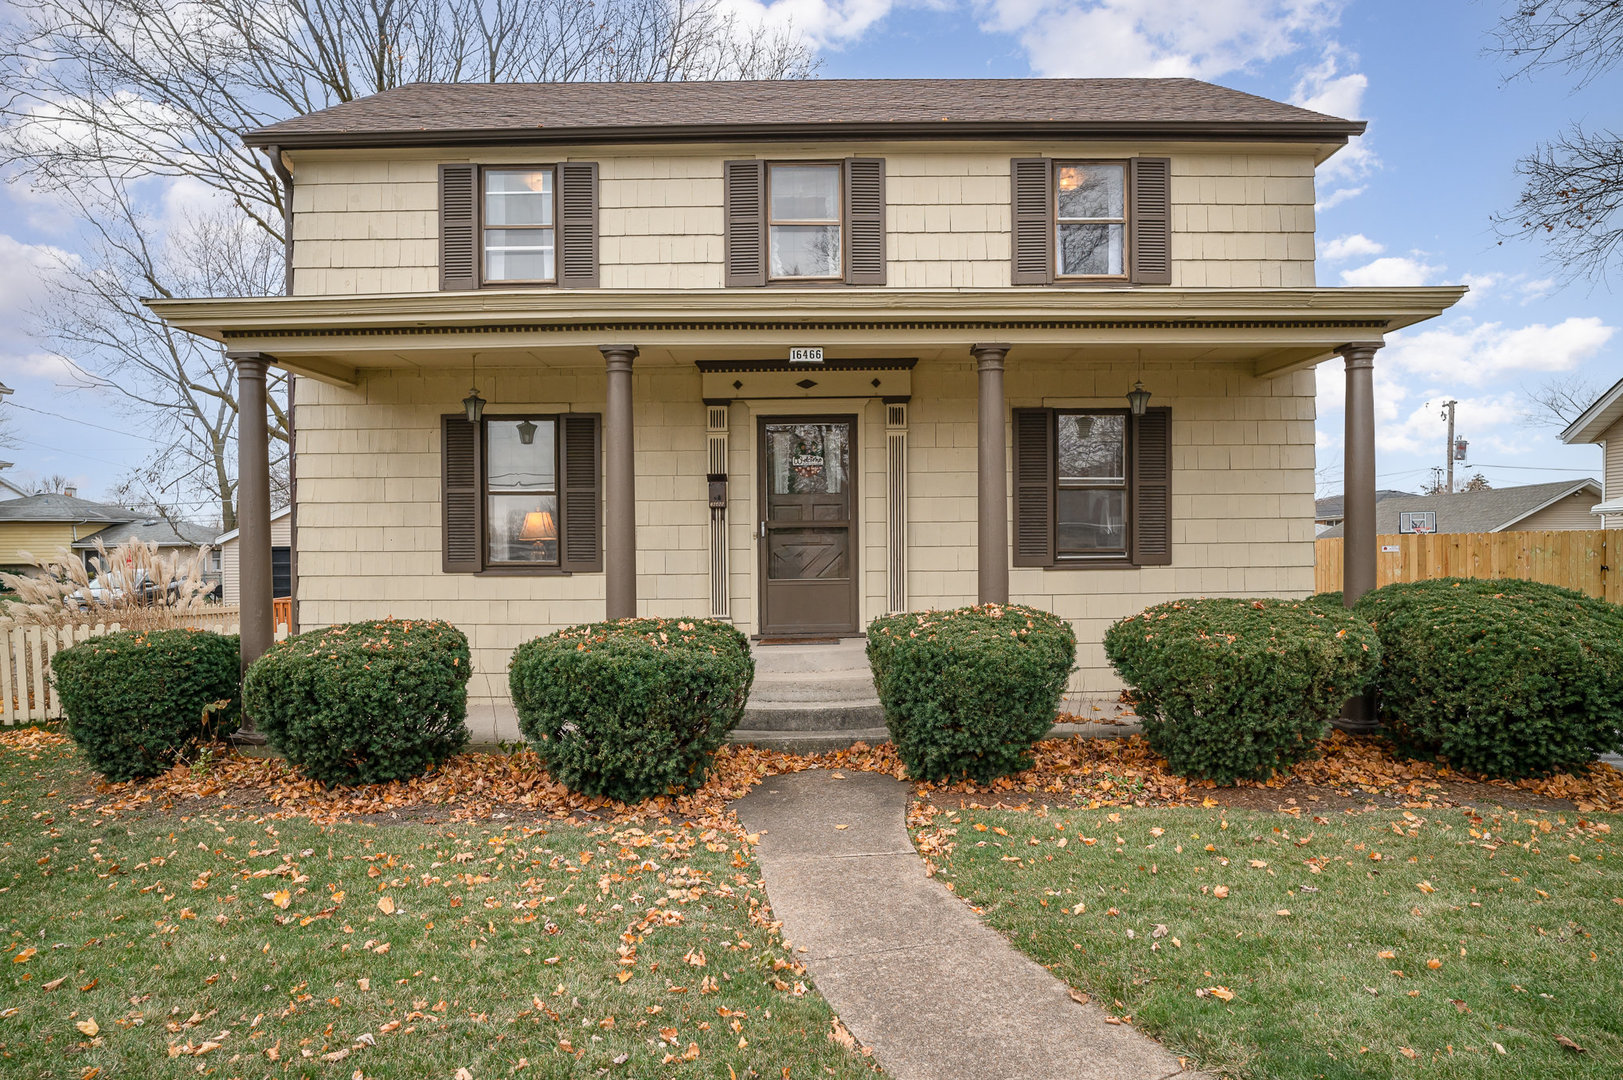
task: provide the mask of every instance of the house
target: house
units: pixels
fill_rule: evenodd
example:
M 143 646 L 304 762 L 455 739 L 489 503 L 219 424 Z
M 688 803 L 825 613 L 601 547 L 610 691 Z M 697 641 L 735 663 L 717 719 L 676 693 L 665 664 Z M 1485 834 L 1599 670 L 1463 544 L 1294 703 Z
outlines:
M 246 133 L 290 188 L 289 296 L 152 300 L 169 324 L 223 342 L 237 366 L 241 411 L 239 509 L 244 660 L 271 642 L 272 546 L 263 400 L 267 367 L 295 374 L 295 599 L 302 628 L 386 615 L 447 618 L 469 633 L 474 659 L 469 724 L 480 738 L 515 734 L 505 664 L 519 643 L 573 622 L 638 615 L 715 615 L 765 642 L 839 639 L 889 611 L 1011 601 L 1039 605 L 1071 619 L 1081 641 L 1072 690 L 1113 697 L 1120 687 L 1100 644 L 1111 621 L 1165 598 L 1201 594 L 1305 596 L 1314 590 L 1314 366 L 1346 359 L 1349 598 L 1375 585 L 1373 369 L 1386 334 L 1436 316 L 1464 295 L 1462 287 L 1326 288 L 1314 283 L 1314 171 L 1365 125 L 1189 79 L 901 80 L 650 84 L 410 85 Z
M 211 548 L 214 536 L 213 528 L 186 522 L 174 522 L 159 518 L 144 517 L 139 520 L 113 525 L 91 536 L 74 542 L 70 547 L 84 559 L 87 568 L 92 568 L 99 555 L 98 546 L 110 551 L 127 542 L 135 542 L 156 546 L 163 558 L 177 556 L 177 573 L 188 574 L 191 565 L 188 559 L 202 559 L 205 549 L 210 549 L 200 572 L 205 580 L 219 582 L 220 562 L 218 549 Z
M 1422 495 L 1398 494 L 1379 500 L 1376 506 L 1376 528 L 1379 535 L 1403 533 L 1401 516 L 1406 513 L 1433 512 L 1436 533 L 1463 533 L 1592 529 L 1598 526 L 1591 509 L 1601 494 L 1601 488 L 1592 478 L 1476 491 Z M 1323 539 L 1340 538 L 1344 532 L 1338 524 L 1319 534 Z
M 7 479 L 4 475 L 0 475 L 0 500 L 22 497 L 30 494 L 23 488 Z M 12 462 L 0 461 L 0 474 L 13 466 Z
M 271 557 L 272 597 L 287 598 L 292 596 L 292 533 L 291 508 L 287 507 L 273 513 L 270 518 L 271 532 Z M 215 550 L 219 557 L 222 603 L 235 606 L 241 602 L 240 587 L 240 551 L 239 530 L 233 529 L 214 538 Z
M 140 519 L 143 515 L 127 508 L 80 499 L 69 489 L 69 493 L 46 493 L 0 500 L 0 572 L 27 573 L 37 570 L 39 564 L 113 526 Z
M 1314 508 L 1316 533 L 1322 536 L 1326 530 L 1341 523 L 1344 517 L 1344 497 L 1339 495 L 1316 499 Z M 1376 502 L 1395 496 L 1411 496 L 1413 493 L 1390 489 L 1380 489 L 1375 492 Z
M 1594 444 L 1601 447 L 1603 458 L 1601 500 L 1590 508 L 1601 528 L 1623 527 L 1623 380 L 1619 380 L 1594 402 L 1561 433 L 1562 442 L 1569 444 Z

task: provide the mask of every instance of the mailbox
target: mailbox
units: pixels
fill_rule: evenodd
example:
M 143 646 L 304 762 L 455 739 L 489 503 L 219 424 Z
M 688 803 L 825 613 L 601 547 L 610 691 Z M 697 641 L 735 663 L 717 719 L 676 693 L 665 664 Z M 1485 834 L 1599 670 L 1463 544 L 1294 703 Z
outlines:
M 708 474 L 708 507 L 714 510 L 725 510 L 727 506 L 727 478 L 725 474 Z

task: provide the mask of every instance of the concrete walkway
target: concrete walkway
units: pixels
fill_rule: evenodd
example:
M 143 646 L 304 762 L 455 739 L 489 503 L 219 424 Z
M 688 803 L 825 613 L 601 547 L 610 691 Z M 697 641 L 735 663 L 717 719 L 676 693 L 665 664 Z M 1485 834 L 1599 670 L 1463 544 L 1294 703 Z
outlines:
M 1126 1025 L 1108 1025 L 1100 1007 L 1075 1003 L 1062 982 L 1017 952 L 949 891 L 930 879 L 905 830 L 909 785 L 877 774 L 815 770 L 768 778 L 735 806 L 742 822 L 760 836 L 759 855 L 772 908 L 821 992 L 844 1023 L 895 1080 L 1163 1080 L 1174 1075 L 1195 1080 L 1164 1047 Z

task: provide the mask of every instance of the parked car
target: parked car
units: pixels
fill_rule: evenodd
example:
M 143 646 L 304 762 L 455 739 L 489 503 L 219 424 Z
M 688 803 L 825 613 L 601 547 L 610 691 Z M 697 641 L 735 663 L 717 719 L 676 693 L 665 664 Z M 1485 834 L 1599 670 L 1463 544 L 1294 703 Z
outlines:
M 84 608 L 113 605 L 123 601 L 127 591 L 122 582 L 108 581 L 103 577 L 91 583 L 87 588 L 76 590 L 68 596 L 68 602 Z M 180 588 L 179 582 L 170 582 L 165 590 L 144 571 L 138 571 L 131 587 L 137 602 L 143 604 L 172 604 L 178 600 Z

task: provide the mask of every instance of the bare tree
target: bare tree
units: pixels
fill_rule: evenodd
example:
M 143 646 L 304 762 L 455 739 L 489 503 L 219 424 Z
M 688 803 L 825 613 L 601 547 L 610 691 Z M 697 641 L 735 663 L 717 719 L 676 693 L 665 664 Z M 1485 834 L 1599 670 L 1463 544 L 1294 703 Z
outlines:
M 1607 127 L 1588 129 L 1576 122 L 1520 159 L 1516 168 L 1523 186 L 1515 205 L 1496 217 L 1496 226 L 1503 237 L 1537 238 L 1544 242 L 1551 262 L 1560 266 L 1567 279 L 1604 278 L 1623 255 L 1623 136 Z M 1512 77 L 1530 77 L 1548 68 L 1570 77 L 1579 91 L 1623 62 L 1623 4 L 1611 0 L 1515 0 L 1495 31 L 1495 47 L 1512 65 Z
M 1522 422 L 1535 426 L 1567 427 L 1599 397 L 1600 389 L 1588 380 L 1576 374 L 1565 374 L 1550 378 L 1536 388 L 1522 390 L 1528 405 Z
M 31 495 L 50 494 L 64 494 L 74 484 L 70 478 L 61 474 L 52 474 L 25 485 Z

